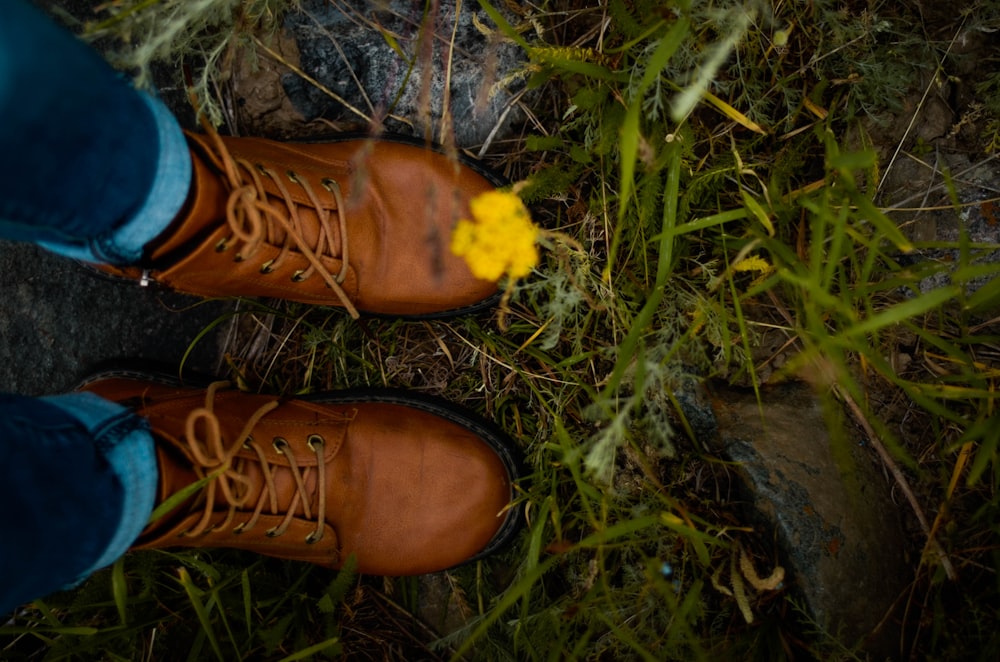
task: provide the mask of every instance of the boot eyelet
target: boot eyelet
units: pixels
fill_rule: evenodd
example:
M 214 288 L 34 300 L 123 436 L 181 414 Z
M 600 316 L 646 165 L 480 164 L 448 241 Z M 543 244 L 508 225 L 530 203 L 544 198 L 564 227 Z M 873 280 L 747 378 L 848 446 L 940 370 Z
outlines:
M 303 276 L 304 270 L 297 270 L 291 277 L 291 281 L 297 283 L 304 281 L 305 277 Z
M 269 274 L 273 272 L 272 263 L 273 263 L 273 259 L 269 260 L 261 265 L 259 270 L 261 274 Z
M 327 190 L 331 192 L 335 190 L 339 190 L 339 184 L 334 180 L 330 178 L 326 177 L 321 180 L 321 185 Z
M 280 454 L 284 454 L 289 444 L 284 438 L 280 437 L 275 437 L 272 441 L 273 448 Z
M 238 253 L 233 257 L 233 261 L 237 263 L 241 262 L 244 260 L 244 256 L 242 254 Z
M 242 534 L 245 530 L 246 525 L 245 523 L 241 523 L 232 529 L 232 534 L 237 535 Z
M 268 170 L 263 164 L 258 163 L 254 165 L 256 166 L 255 167 L 260 174 L 267 175 L 269 171 Z
M 298 176 L 293 170 L 288 170 L 287 169 L 286 174 L 289 180 L 294 183 L 299 183 Z
M 312 434 L 307 437 L 306 443 L 309 449 L 315 452 L 317 449 L 317 447 L 322 448 L 325 443 L 323 437 L 317 434 Z
M 305 539 L 305 544 L 314 544 L 320 541 L 323 537 L 322 532 L 318 534 L 314 532 L 307 535 Z
M 217 242 L 215 247 L 215 251 L 219 253 L 225 252 L 228 248 L 228 238 L 223 238 Z
M 266 530 L 265 533 L 266 536 L 272 538 L 277 537 L 281 534 L 276 531 L 276 527 Z

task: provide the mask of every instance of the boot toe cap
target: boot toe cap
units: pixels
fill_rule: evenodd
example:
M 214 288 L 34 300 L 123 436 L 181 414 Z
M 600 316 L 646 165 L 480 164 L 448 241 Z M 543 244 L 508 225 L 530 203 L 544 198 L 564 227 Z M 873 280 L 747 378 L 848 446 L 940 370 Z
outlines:
M 421 412 L 409 412 L 409 424 L 418 426 L 422 433 L 414 435 L 412 426 L 405 436 L 394 429 L 400 418 L 382 418 L 371 422 L 381 433 L 366 433 L 367 439 L 385 439 L 381 449 L 375 450 L 370 443 L 359 468 L 364 485 L 355 504 L 344 504 L 352 523 L 338 527 L 344 558 L 353 553 L 357 556 L 359 572 L 387 575 L 411 575 L 444 570 L 469 560 L 492 545 L 507 527 L 513 493 L 513 477 L 502 459 L 489 444 L 468 429 Z

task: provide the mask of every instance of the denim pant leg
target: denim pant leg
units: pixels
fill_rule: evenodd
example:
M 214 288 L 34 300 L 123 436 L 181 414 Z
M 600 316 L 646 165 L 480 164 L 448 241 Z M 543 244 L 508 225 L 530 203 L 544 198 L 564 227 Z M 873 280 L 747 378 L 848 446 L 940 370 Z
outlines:
M 155 453 L 147 422 L 123 407 L 87 392 L 44 398 L 0 394 L 0 532 L 0 617 L 20 604 L 74 584 L 122 555 L 141 532 L 153 509 L 157 479 Z
M 137 91 L 90 48 L 25 0 L 6 0 L 0 20 L 0 236 L 15 240 L 36 242 L 70 257 L 119 264 L 135 263 L 141 256 L 142 246 L 162 232 L 183 205 L 190 183 L 190 158 L 185 139 L 175 119 L 157 99 Z

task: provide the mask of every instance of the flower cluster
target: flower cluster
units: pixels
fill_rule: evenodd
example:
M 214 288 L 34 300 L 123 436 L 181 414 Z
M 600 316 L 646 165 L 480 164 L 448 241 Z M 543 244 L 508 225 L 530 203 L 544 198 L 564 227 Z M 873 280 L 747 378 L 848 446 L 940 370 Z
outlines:
M 761 276 L 766 276 L 771 274 L 774 270 L 774 266 L 770 264 L 767 260 L 758 256 L 748 256 L 733 264 L 732 269 L 738 272 L 759 272 Z
M 517 195 L 511 192 L 491 191 L 473 198 L 470 202 L 471 219 L 459 219 L 452 236 L 451 249 L 455 255 L 463 257 L 476 277 L 487 280 L 497 281 L 505 274 L 514 279 L 528 275 L 539 259 L 536 243 L 539 237 L 539 230 L 532 221 L 528 210 Z

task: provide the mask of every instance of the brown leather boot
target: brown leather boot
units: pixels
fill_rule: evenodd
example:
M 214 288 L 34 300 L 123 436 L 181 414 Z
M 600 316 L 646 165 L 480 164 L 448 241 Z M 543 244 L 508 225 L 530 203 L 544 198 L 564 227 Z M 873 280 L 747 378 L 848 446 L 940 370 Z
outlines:
M 143 263 L 137 267 L 98 267 L 103 271 L 141 280 L 158 282 L 178 291 L 209 297 L 254 296 L 286 299 L 305 303 L 345 307 L 354 317 L 360 311 L 393 316 L 437 317 L 467 313 L 495 302 L 497 284 L 474 277 L 463 260 L 448 250 L 453 227 L 458 218 L 469 217 L 468 200 L 495 187 L 485 174 L 435 151 L 402 142 L 363 139 L 324 143 L 283 143 L 262 139 L 188 133 L 194 170 L 187 206 L 170 227 L 147 248 Z
M 227 547 L 338 568 L 353 554 L 359 572 L 380 575 L 414 575 L 442 570 L 493 552 L 516 532 L 519 517 L 511 506 L 517 466 L 504 439 L 491 425 L 442 401 L 394 391 L 327 393 L 286 400 L 227 389 L 224 382 L 201 388 L 179 386 L 148 374 L 106 373 L 90 378 L 80 388 L 126 405 L 148 420 L 156 441 L 160 475 L 157 505 L 197 482 L 202 484 L 194 495 L 145 529 L 135 548 Z

